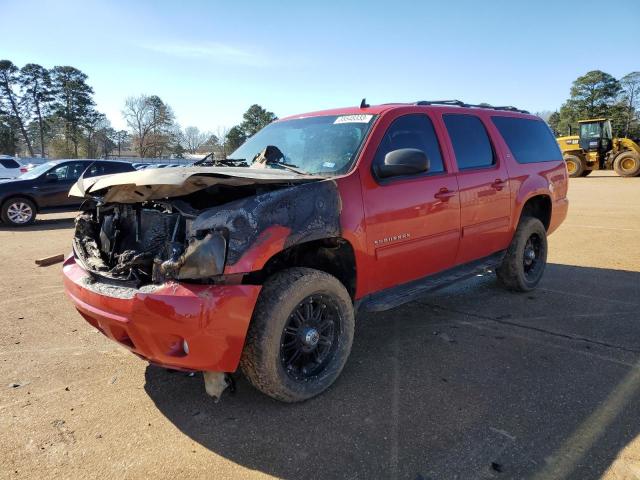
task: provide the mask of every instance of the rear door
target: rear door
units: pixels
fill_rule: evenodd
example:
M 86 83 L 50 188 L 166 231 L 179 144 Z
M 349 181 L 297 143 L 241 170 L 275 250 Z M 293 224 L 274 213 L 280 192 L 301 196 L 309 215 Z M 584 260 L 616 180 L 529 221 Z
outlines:
M 375 153 L 370 171 L 363 170 L 363 202 L 365 210 L 368 249 L 375 266 L 369 287 L 373 292 L 414 280 L 450 267 L 455 259 L 460 233 L 460 209 L 456 176 L 447 166 L 432 121 L 428 115 L 415 113 L 399 116 L 388 125 Z M 376 167 L 384 162 L 385 155 L 391 151 L 403 148 L 416 148 L 425 152 L 430 162 L 430 171 L 425 173 L 382 179 L 376 176 Z
M 455 264 L 461 264 L 481 258 L 506 248 L 511 240 L 510 227 L 511 204 L 508 173 L 505 162 L 499 155 L 491 140 L 483 121 L 479 116 L 472 114 L 447 113 L 442 116 L 458 169 L 457 177 L 460 194 L 461 216 L 461 240 Z

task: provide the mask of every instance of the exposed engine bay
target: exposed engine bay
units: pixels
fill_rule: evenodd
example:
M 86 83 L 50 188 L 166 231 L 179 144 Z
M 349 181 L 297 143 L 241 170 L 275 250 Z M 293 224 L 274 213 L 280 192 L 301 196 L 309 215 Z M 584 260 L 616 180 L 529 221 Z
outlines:
M 224 267 L 225 239 L 221 233 L 206 232 L 186 238 L 193 218 L 183 215 L 169 204 L 150 202 L 143 204 L 113 204 L 82 213 L 76 220 L 76 231 L 73 244 L 76 255 L 88 271 L 116 280 L 123 280 L 141 284 L 153 282 L 158 284 L 168 278 L 198 278 L 220 274 Z M 198 262 L 199 258 L 206 255 L 207 262 Z
M 94 276 L 136 287 L 149 284 L 159 284 L 169 280 L 192 281 L 200 283 L 219 283 L 226 264 L 234 264 L 256 241 L 262 231 L 275 225 L 287 227 L 290 231 L 288 245 L 320 237 L 339 236 L 339 214 L 341 207 L 335 181 L 294 177 L 297 182 L 283 181 L 279 173 L 265 181 L 243 177 L 239 186 L 234 178 L 198 183 L 181 171 L 187 187 L 181 192 L 178 184 L 171 185 L 171 197 L 153 198 L 167 193 L 167 185 L 156 183 L 143 200 L 133 203 L 132 192 L 145 191 L 146 186 L 133 183 L 129 177 L 121 183 L 115 182 L 120 175 L 109 176 L 109 186 L 89 192 L 86 185 L 80 187 L 87 201 L 77 219 L 73 242 L 74 254 L 84 269 Z M 105 201 L 106 197 L 125 201 Z M 138 172 L 122 175 L 130 177 Z

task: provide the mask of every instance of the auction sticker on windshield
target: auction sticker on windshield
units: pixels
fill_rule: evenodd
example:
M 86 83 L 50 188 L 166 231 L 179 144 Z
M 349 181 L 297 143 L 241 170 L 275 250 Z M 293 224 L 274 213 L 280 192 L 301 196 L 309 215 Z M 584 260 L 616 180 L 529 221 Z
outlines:
M 374 115 L 357 114 L 359 115 L 351 115 L 341 116 L 337 118 L 334 122 L 334 124 L 350 123 L 368 123 Z

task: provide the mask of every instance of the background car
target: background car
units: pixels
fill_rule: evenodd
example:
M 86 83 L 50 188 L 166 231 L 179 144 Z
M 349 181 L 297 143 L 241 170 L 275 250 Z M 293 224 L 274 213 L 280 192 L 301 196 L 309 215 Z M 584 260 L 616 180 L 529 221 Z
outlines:
M 55 160 L 39 165 L 15 179 L 0 181 L 0 217 L 3 223 L 14 226 L 22 226 L 32 223 L 35 219 L 37 213 L 48 211 L 73 211 L 80 205 L 81 199 L 74 197 L 69 197 L 68 192 L 71 187 L 84 172 L 85 178 L 131 171 L 136 170 L 131 163 L 120 161 L 96 160 Z
M 28 170 L 22 166 L 20 162 L 13 157 L 1 155 L 0 158 L 0 179 L 11 179 L 16 178 Z

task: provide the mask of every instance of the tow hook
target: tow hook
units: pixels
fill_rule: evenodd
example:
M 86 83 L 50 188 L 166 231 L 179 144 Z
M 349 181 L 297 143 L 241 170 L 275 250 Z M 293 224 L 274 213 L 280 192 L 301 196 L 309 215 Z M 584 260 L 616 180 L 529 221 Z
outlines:
M 235 393 L 235 381 L 231 375 L 224 372 L 204 371 L 203 374 L 206 393 L 212 397 L 216 403 L 220 400 L 223 392 L 228 388 L 230 393 Z

